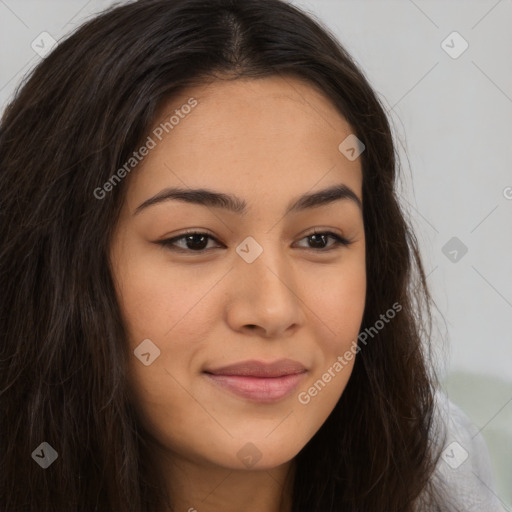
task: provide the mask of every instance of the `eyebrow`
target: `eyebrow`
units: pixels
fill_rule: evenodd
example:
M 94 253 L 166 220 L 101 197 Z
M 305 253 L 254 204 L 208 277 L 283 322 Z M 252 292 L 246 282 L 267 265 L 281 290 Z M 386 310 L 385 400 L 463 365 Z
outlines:
M 173 200 L 196 204 L 208 207 L 222 208 L 243 216 L 248 212 L 247 203 L 236 196 L 218 192 L 211 190 L 202 188 L 198 189 L 187 189 L 176 187 L 163 189 L 155 195 L 145 201 L 136 208 L 133 214 L 134 215 L 149 207 L 166 201 Z M 348 200 L 354 202 L 362 212 L 362 204 L 360 199 L 351 188 L 344 184 L 338 184 L 319 191 L 302 195 L 297 199 L 292 201 L 286 208 L 285 215 L 302 211 L 309 208 L 319 207 L 340 200 Z

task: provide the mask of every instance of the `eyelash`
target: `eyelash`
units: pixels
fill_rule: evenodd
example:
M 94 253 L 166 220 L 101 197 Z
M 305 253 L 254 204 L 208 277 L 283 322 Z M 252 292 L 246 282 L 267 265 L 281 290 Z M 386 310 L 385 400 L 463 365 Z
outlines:
M 156 243 L 170 250 L 178 252 L 198 254 L 202 254 L 212 249 L 202 249 L 198 250 L 186 249 L 180 247 L 176 247 L 173 243 L 192 235 L 201 235 L 205 236 L 219 244 L 218 240 L 210 234 L 205 232 L 195 231 L 191 230 L 172 238 L 159 241 Z M 317 235 L 326 235 L 334 239 L 334 244 L 327 248 L 315 248 L 307 247 L 306 250 L 317 252 L 327 252 L 337 248 L 348 246 L 353 243 L 353 242 L 330 231 L 314 231 L 311 233 L 304 236 L 301 240 Z

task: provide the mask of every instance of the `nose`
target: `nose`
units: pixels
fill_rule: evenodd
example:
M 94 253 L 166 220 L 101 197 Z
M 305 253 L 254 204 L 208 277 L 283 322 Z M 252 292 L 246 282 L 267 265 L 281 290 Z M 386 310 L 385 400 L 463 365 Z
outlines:
M 233 330 L 267 338 L 288 336 L 292 333 L 302 324 L 304 316 L 304 304 L 297 290 L 297 278 L 292 267 L 284 255 L 264 247 L 263 253 L 250 264 L 240 257 L 236 256 L 233 270 L 230 273 L 229 289 L 228 293 L 229 297 L 226 307 L 227 322 Z

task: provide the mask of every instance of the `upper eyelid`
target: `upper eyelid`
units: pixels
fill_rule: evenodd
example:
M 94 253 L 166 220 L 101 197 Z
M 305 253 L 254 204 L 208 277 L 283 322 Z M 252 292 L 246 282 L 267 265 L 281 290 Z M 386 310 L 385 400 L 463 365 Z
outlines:
M 302 235 L 299 239 L 299 241 L 316 234 L 326 234 L 330 237 L 335 239 L 336 243 L 332 246 L 341 245 L 348 245 L 352 243 L 351 239 L 346 238 L 343 234 L 339 234 L 331 229 L 313 228 L 313 230 Z M 175 242 L 182 239 L 187 236 L 192 235 L 205 235 L 216 242 L 217 244 L 224 245 L 223 243 L 219 241 L 216 237 L 207 231 L 191 230 L 175 236 L 161 240 L 157 243 L 168 245 L 171 245 L 170 242 Z M 176 250 L 181 250 L 192 253 L 200 253 L 208 249 L 203 249 L 195 251 L 175 246 Z M 320 248 L 317 252 L 322 252 Z M 308 249 L 315 250 L 312 247 Z

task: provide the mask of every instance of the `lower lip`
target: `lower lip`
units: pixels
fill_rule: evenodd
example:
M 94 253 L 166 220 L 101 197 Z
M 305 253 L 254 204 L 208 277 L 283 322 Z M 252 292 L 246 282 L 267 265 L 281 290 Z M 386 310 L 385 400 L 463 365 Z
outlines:
M 205 374 L 212 381 L 221 387 L 237 395 L 253 401 L 262 402 L 275 402 L 287 396 L 292 393 L 304 376 L 306 372 L 301 373 L 271 378 L 264 377 L 236 376 Z

